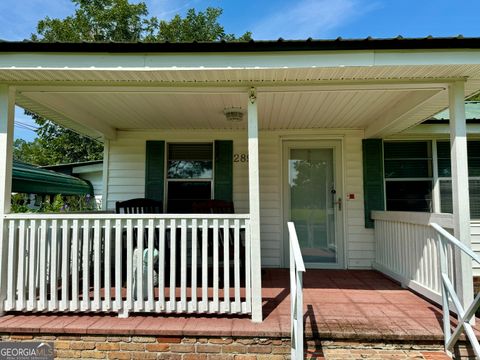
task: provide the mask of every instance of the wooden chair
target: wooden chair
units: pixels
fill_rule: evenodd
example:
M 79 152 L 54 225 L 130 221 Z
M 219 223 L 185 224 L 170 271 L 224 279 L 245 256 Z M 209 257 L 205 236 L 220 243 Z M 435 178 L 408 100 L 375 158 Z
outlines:
M 229 201 L 221 200 L 204 200 L 206 201 L 194 202 L 192 206 L 193 213 L 200 213 L 204 214 L 208 213 L 215 214 L 234 214 L 234 206 L 233 202 Z
M 193 203 L 192 207 L 193 213 L 206 214 L 234 214 L 234 205 L 232 201 L 218 200 L 206 200 L 204 201 L 200 201 Z M 245 268 L 245 246 L 240 239 L 240 265 L 241 279 L 244 280 Z M 233 229 L 230 229 L 229 234 L 229 256 L 230 264 L 233 264 L 234 258 L 234 233 Z M 213 230 L 210 228 L 208 235 L 208 257 L 213 257 Z M 224 236 L 223 229 L 220 229 L 218 234 L 219 242 L 219 254 L 224 254 Z M 199 237 L 201 240 L 201 235 Z
M 117 201 L 115 205 L 115 212 L 118 214 L 156 214 L 163 213 L 163 203 L 164 202 L 146 198 L 137 198 L 124 201 Z
M 145 198 L 135 198 L 130 200 L 122 201 L 117 201 L 115 205 L 115 212 L 118 214 L 156 214 L 163 213 L 163 202 L 151 199 Z M 127 269 L 126 258 L 124 255 L 124 261 L 122 261 L 122 273 L 123 281 L 126 282 L 126 271 Z M 122 240 L 123 248 L 123 254 L 126 254 L 127 247 L 126 236 L 126 231 L 124 231 L 122 235 L 123 241 Z M 148 236 L 147 232 L 144 232 L 143 247 L 146 249 L 148 241 Z M 154 244 L 155 248 L 158 248 L 158 235 L 156 230 L 153 237 L 155 237 Z M 137 230 L 135 229 L 133 233 L 134 244 L 137 244 Z

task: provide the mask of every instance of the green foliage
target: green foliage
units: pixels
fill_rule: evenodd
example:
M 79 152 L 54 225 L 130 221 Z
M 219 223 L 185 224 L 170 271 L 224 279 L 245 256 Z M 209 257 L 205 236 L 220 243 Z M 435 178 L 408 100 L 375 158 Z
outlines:
M 87 137 L 78 134 L 71 130 L 59 126 L 54 123 L 29 112 L 25 112 L 34 118 L 39 127 L 36 132 L 38 137 L 34 141 L 30 142 L 20 139 L 14 141 L 13 159 L 40 166 L 79 162 L 95 160 L 101 160 L 103 156 L 103 145 L 97 141 Z
M 60 41 L 66 42 L 99 41 L 133 42 L 142 40 L 142 35 L 148 22 L 145 17 L 148 13 L 147 7 L 145 3 L 141 2 L 137 4 L 130 4 L 128 0 L 71 0 L 77 7 L 75 14 L 62 19 L 46 17 L 45 19 L 39 21 L 37 27 L 37 33 L 32 35 L 31 39 L 35 41 L 43 41 L 47 42 Z
M 234 34 L 226 34 L 223 26 L 218 21 L 223 11 L 221 8 L 216 8 L 208 7 L 205 12 L 199 11 L 198 13 L 193 9 L 189 9 L 184 18 L 177 14 L 174 18 L 169 21 L 160 20 L 159 27 L 159 32 L 153 38 L 147 40 L 158 41 L 182 42 L 197 41 L 218 41 L 222 40 L 231 41 L 246 41 L 251 40 L 251 32 L 246 32 L 237 39 Z
M 166 41 L 175 42 L 202 41 L 246 41 L 251 40 L 251 32 L 247 32 L 237 38 L 234 34 L 226 34 L 223 26 L 218 21 L 223 12 L 221 8 L 208 7 L 205 11 L 188 10 L 185 17 L 176 14 L 171 20 L 159 20 L 156 16 L 148 17 L 149 12 L 147 6 L 143 1 L 133 5 L 127 0 L 71 0 L 76 6 L 75 13 L 63 19 L 46 17 L 38 22 L 36 32 L 31 35 L 31 40 L 49 42 L 59 41 L 64 42 L 94 42 L 103 41 L 126 42 L 135 42 L 139 41 L 150 42 Z
M 49 197 L 47 197 L 43 203 L 41 205 L 39 212 L 44 213 L 57 213 L 61 211 L 64 205 L 64 201 L 61 195 L 55 195 L 53 199 Z
M 22 139 L 17 139 L 14 141 L 13 154 L 13 159 L 20 161 L 41 166 L 50 164 L 50 158 L 45 150 L 40 143 L 40 139 L 38 138 L 31 142 L 28 142 Z
M 12 194 L 11 201 L 11 212 L 14 213 L 22 213 L 31 212 L 31 210 L 28 206 L 29 199 L 27 194 L 22 194 L 16 193 L 18 194 Z
M 45 197 L 38 208 L 34 209 L 28 206 L 29 203 L 28 194 L 13 194 L 11 201 L 11 213 L 33 213 L 37 212 L 42 213 L 76 212 L 87 212 L 97 210 L 95 198 L 90 195 L 81 196 L 77 195 L 68 196 L 56 195 L 52 198 L 48 196 Z

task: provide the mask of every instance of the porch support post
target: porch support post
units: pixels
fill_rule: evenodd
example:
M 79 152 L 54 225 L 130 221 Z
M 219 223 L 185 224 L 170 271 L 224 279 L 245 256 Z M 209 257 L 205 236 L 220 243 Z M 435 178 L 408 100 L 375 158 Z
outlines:
M 260 200 L 259 177 L 258 131 L 258 115 L 256 89 L 252 88 L 249 93 L 248 110 L 248 140 L 249 172 L 249 192 L 250 226 L 251 252 L 251 274 L 252 296 L 252 318 L 253 322 L 261 322 L 263 318 L 262 314 L 261 261 L 260 226 Z
M 6 282 L 7 268 L 7 247 L 8 241 L 7 236 L 7 229 L 4 219 L 4 215 L 10 212 L 12 181 L 12 164 L 13 142 L 14 115 L 15 97 L 15 88 L 0 84 L 0 315 L 4 314 L 4 302 L 7 296 L 7 286 Z
M 471 247 L 470 232 L 470 213 L 469 192 L 466 127 L 465 110 L 464 99 L 465 101 L 464 83 L 460 81 L 450 84 L 448 89 L 449 93 L 450 131 L 451 155 L 452 187 L 453 206 L 454 236 L 470 248 Z M 473 285 L 472 262 L 469 256 L 457 250 L 455 261 L 455 277 L 456 291 L 464 308 L 467 309 L 473 300 Z
M 103 189 L 102 190 L 102 210 L 104 211 L 108 210 L 108 198 L 109 168 L 109 164 L 110 144 L 110 140 L 104 137 L 104 149 L 103 164 L 102 179 L 103 183 L 102 184 Z

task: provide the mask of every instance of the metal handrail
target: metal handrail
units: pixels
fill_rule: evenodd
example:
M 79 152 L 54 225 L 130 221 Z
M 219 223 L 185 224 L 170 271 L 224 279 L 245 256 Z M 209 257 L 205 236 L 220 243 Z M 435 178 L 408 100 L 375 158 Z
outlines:
M 291 358 L 298 360 L 304 358 L 304 346 L 303 339 L 304 335 L 303 322 L 303 272 L 305 272 L 305 267 L 300 248 L 294 224 L 293 222 L 288 222 L 288 226 L 290 243 L 290 279 L 291 291 L 290 295 L 291 301 Z
M 440 267 L 442 283 L 442 301 L 443 315 L 444 341 L 445 351 L 451 355 L 451 351 L 460 337 L 464 330 L 472 346 L 477 358 L 480 359 L 480 345 L 476 337 L 470 321 L 480 306 L 480 292 L 475 298 L 471 305 L 465 310 L 460 301 L 453 285 L 448 275 L 447 242 L 455 246 L 465 253 L 473 260 L 480 264 L 480 257 L 467 246 L 461 242 L 442 227 L 436 223 L 429 224 L 438 234 Z M 458 315 L 458 324 L 453 333 L 451 332 L 450 323 L 450 297 Z

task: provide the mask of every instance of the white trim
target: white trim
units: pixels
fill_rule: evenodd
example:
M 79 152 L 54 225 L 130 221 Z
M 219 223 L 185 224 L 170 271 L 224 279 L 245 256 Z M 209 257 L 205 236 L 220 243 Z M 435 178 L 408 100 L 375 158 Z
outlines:
M 92 220 L 90 219 L 99 220 L 111 220 L 144 219 L 162 220 L 169 219 L 185 219 L 189 220 L 196 219 L 249 219 L 251 214 L 122 214 L 87 212 L 89 213 L 26 213 L 4 214 L 3 219 L 11 220 L 26 219 L 46 219 L 51 220 L 56 219 L 58 220 L 63 219 L 72 220 L 79 219 Z
M 249 95 L 247 114 L 248 128 L 248 154 L 249 158 L 248 167 L 249 193 L 250 232 L 251 240 L 251 273 L 256 275 L 251 278 L 252 296 L 252 322 L 260 322 L 263 320 L 262 311 L 262 295 L 261 272 L 261 251 L 260 210 L 260 191 L 259 168 L 259 143 L 258 120 L 258 109 L 256 89 L 252 88 Z
M 412 224 L 428 226 L 431 223 L 438 223 L 441 227 L 453 229 L 453 214 L 439 213 L 416 212 L 398 211 L 372 211 L 372 219 L 376 220 L 389 221 L 400 222 Z
M 87 53 L 55 53 L 21 52 L 2 53 L 0 57 L 0 69 L 13 69 L 17 70 L 31 69 L 54 70 L 58 69 L 79 70 L 95 70 L 99 69 L 112 71 L 133 70 L 149 71 L 174 69 L 179 71 L 184 70 L 263 69 L 317 67 L 380 66 L 425 65 L 480 64 L 480 50 L 475 49 L 401 50 L 345 50 L 333 51 L 249 52 L 241 53 L 237 52 L 231 53 L 143 53 L 139 54 Z
M 145 84 L 141 82 L 133 84 L 129 83 L 97 85 L 88 86 L 84 85 L 46 85 L 42 84 L 36 85 L 17 85 L 18 94 L 28 96 L 32 93 L 39 92 L 53 94 L 100 94 L 104 93 L 117 94 L 127 93 L 144 94 L 154 93 L 159 94 L 198 94 L 213 95 L 226 93 L 243 95 L 250 88 L 246 83 L 240 82 L 234 84 L 230 82 L 226 83 L 200 83 L 196 85 L 179 83 L 163 84 Z M 258 82 L 257 94 L 274 93 L 289 93 L 302 92 L 306 93 L 329 92 L 374 91 L 382 90 L 387 91 L 405 91 L 436 92 L 447 89 L 449 83 L 452 79 L 440 79 L 418 80 L 412 81 L 383 79 L 377 80 L 358 80 L 354 81 L 342 80 L 331 80 L 327 81 L 321 80 L 299 81 L 266 81 Z
M 106 139 L 105 138 L 103 143 L 104 147 L 103 166 L 102 176 L 102 180 L 103 184 L 102 185 L 103 189 L 102 200 L 102 210 L 106 211 L 108 208 L 108 195 L 109 191 L 108 187 L 109 183 L 109 174 L 110 146 L 110 140 Z
M 432 161 L 433 180 L 432 197 L 432 209 L 435 214 L 441 212 L 441 202 L 440 185 L 440 181 L 438 173 L 438 164 L 437 143 L 436 139 L 431 141 Z
M 467 247 L 471 248 L 470 209 L 467 145 L 466 132 L 465 103 L 465 91 L 463 82 L 454 82 L 449 87 L 448 93 L 449 97 L 451 162 L 453 214 L 454 228 L 454 236 Z M 472 302 L 474 297 L 473 288 L 472 260 L 466 255 L 457 253 L 455 257 L 456 262 L 455 271 L 455 289 L 462 304 L 466 309 Z
M 103 164 L 101 163 L 97 163 L 99 164 L 85 165 L 73 166 L 72 169 L 72 174 L 82 174 L 86 173 L 99 172 L 103 171 Z
M 0 84 L 0 178 L 0 216 L 4 216 L 10 212 L 11 204 L 12 176 L 13 158 L 13 144 L 14 126 L 15 88 Z M 0 313 L 1 316 L 4 312 L 5 300 L 7 297 L 7 266 L 8 258 L 7 253 L 8 245 L 13 249 L 13 244 L 8 244 L 8 233 L 6 221 L 0 218 Z M 14 270 L 10 268 L 9 272 Z

